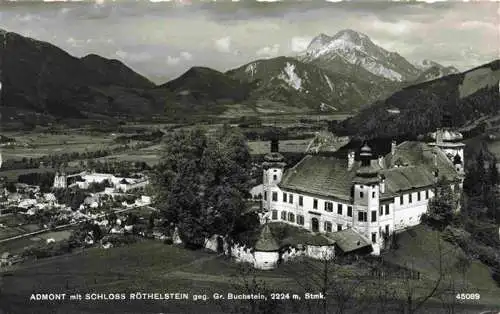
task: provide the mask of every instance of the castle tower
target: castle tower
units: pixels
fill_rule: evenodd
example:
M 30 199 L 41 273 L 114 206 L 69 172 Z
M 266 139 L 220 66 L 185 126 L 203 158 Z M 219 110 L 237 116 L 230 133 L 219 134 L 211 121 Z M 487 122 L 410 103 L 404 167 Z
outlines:
M 384 183 L 379 173 L 378 159 L 374 159 L 371 148 L 365 143 L 360 152 L 361 166 L 356 172 L 356 175 L 353 180 L 353 186 L 354 220 L 353 227 L 359 232 L 372 241 L 373 245 L 378 247 L 381 241 L 381 237 L 379 227 L 379 210 L 381 187 Z
M 264 156 L 263 169 L 263 191 L 264 195 L 262 200 L 263 204 L 262 208 L 267 211 L 271 210 L 271 208 L 273 193 L 277 194 L 279 189 L 278 185 L 281 181 L 286 164 L 284 161 L 283 155 L 279 153 L 279 141 L 276 139 L 271 142 L 271 152 Z

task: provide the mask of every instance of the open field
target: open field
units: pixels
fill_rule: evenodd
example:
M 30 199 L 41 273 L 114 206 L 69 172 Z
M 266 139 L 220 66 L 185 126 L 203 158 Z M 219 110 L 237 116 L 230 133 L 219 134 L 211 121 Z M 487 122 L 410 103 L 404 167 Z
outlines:
M 19 160 L 25 157 L 28 158 L 40 157 L 48 154 L 93 151 L 109 148 L 115 136 L 109 135 L 95 136 L 79 134 L 56 134 L 34 133 L 7 133 L 6 136 L 16 139 L 16 145 L 3 148 L 3 158 Z

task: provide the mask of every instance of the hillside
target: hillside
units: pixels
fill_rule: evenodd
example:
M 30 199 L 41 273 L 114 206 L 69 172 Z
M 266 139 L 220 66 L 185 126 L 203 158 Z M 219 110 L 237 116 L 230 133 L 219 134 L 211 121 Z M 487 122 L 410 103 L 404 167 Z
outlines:
M 145 95 L 145 91 L 155 86 L 152 82 L 132 70 L 118 60 L 111 60 L 94 55 L 89 55 L 82 58 L 78 58 L 49 43 L 32 39 L 18 34 L 1 30 L 0 35 L 3 44 L 0 48 L 0 77 L 2 84 L 0 110 L 4 123 L 18 120 L 36 122 L 50 121 L 56 119 L 74 118 L 81 119 L 92 118 L 103 119 L 118 116 L 146 116 L 156 112 L 161 112 L 164 107 Z
M 240 81 L 245 81 L 254 85 L 249 101 L 256 103 L 260 100 L 269 100 L 286 104 L 287 107 L 299 108 L 304 111 L 328 112 L 345 111 L 355 111 L 361 106 L 372 102 L 383 95 L 380 89 L 367 81 L 354 79 L 349 76 L 324 70 L 312 64 L 305 63 L 290 57 L 279 57 L 271 59 L 258 60 L 229 71 L 226 74 Z
M 411 86 L 395 93 L 384 101 L 378 101 L 368 109 L 363 110 L 355 116 L 340 123 L 332 123 L 331 128 L 336 134 L 349 135 L 361 138 L 389 138 L 401 136 L 408 136 L 412 137 L 432 131 L 441 125 L 443 115 L 450 115 L 452 127 L 460 127 L 484 116 L 496 114 L 500 108 L 499 88 L 500 72 L 500 59 L 459 74 L 454 74 L 434 80 Z
M 156 91 L 164 90 L 174 95 L 177 105 L 177 109 L 187 112 L 205 113 L 210 114 L 222 113 L 225 109 L 225 104 L 232 104 L 241 102 L 246 100 L 250 95 L 252 88 L 251 84 L 240 81 L 218 71 L 205 67 L 193 67 L 179 77 L 157 87 Z

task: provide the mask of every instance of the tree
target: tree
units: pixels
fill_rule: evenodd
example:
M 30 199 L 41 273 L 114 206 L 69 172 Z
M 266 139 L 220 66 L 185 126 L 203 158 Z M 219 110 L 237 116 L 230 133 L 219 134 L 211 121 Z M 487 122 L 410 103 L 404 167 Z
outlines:
M 249 185 L 250 155 L 244 137 L 240 134 L 228 128 L 224 128 L 209 136 L 201 129 L 197 128 L 191 131 L 183 131 L 171 133 L 166 136 L 165 149 L 162 162 L 156 167 L 152 180 L 156 193 L 156 204 L 161 210 L 164 217 L 178 226 L 181 239 L 188 245 L 202 245 L 205 237 L 209 237 L 215 234 L 227 235 L 233 230 L 236 219 L 244 211 L 245 205 L 244 201 L 249 191 Z
M 443 177 L 438 180 L 436 185 L 435 192 L 435 196 L 428 203 L 430 218 L 436 222 L 441 226 L 439 227 L 444 227 L 450 223 L 453 217 L 453 215 L 458 204 L 455 196 L 448 182 L 447 183 L 444 177 Z
M 344 313 L 354 304 L 353 300 L 357 298 L 363 286 L 361 277 L 356 274 L 348 273 L 343 273 L 340 263 L 342 258 L 340 255 L 336 257 L 332 254 L 328 252 L 324 252 L 320 258 L 316 260 L 309 258 L 303 258 L 298 262 L 286 266 L 290 275 L 306 292 L 313 291 L 321 292 L 323 297 L 319 300 L 319 309 L 312 308 L 312 303 L 307 303 L 308 308 L 308 312 L 315 313 L 325 313 L 323 314 L 335 313 L 339 314 Z

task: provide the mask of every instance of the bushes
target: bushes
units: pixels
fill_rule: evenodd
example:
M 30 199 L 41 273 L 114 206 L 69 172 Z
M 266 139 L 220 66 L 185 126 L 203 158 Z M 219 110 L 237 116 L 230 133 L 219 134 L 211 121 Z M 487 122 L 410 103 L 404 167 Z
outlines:
M 102 239 L 101 243 L 105 243 L 109 242 L 110 243 L 114 245 L 112 246 L 120 246 L 132 244 L 137 242 L 138 240 L 135 236 L 127 234 L 125 235 L 110 235 L 106 236 Z
M 24 250 L 21 254 L 22 257 L 30 257 L 39 259 L 42 258 L 57 256 L 65 254 L 71 252 L 71 247 L 68 241 L 64 239 L 64 241 L 50 243 L 48 244 L 41 244 L 29 247 Z

